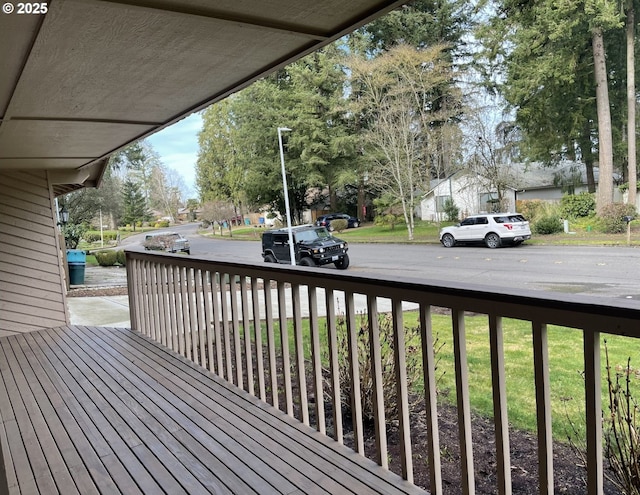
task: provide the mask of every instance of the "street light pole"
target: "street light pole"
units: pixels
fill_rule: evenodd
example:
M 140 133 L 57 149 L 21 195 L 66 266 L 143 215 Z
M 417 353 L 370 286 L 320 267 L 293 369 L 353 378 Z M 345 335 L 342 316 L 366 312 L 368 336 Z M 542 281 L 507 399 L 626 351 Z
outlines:
M 283 182 L 283 186 L 285 205 L 287 225 L 289 245 L 291 265 L 296 265 L 292 230 L 290 208 L 288 194 L 288 188 L 286 179 L 286 175 L 284 157 L 282 137 L 282 132 L 291 131 L 291 129 L 284 127 L 278 127 L 277 130 L 278 134 L 281 163 L 281 169 Z

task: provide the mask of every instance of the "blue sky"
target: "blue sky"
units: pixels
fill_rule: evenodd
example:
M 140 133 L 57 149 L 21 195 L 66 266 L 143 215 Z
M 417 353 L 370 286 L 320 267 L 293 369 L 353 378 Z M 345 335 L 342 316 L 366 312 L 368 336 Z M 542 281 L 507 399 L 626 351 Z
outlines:
M 162 160 L 163 164 L 175 170 L 181 175 L 188 190 L 187 198 L 197 197 L 197 191 L 195 187 L 195 168 L 198 151 L 198 133 L 201 129 L 202 122 L 201 115 L 196 113 L 153 135 L 147 139 Z

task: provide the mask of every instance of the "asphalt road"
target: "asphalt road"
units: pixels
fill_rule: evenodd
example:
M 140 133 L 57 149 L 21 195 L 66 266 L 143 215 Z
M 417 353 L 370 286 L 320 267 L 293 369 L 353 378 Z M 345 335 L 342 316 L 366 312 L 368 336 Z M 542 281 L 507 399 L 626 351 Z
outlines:
M 627 300 L 630 306 L 640 306 L 640 249 L 627 247 L 551 246 L 529 245 L 525 242 L 522 246 L 496 249 L 481 247 L 456 247 L 447 249 L 439 245 L 365 244 L 351 244 L 349 251 L 351 262 L 348 272 L 399 278 L 416 278 L 431 282 L 447 280 L 500 287 L 509 287 L 563 293 L 582 294 L 610 298 L 619 298 Z M 260 243 L 256 242 L 211 239 L 200 236 L 196 233 L 197 225 L 192 224 L 171 228 L 190 238 L 192 255 L 224 260 L 262 263 Z M 129 246 L 139 245 L 141 240 L 136 238 L 127 239 Z M 325 269 L 335 269 L 331 265 Z

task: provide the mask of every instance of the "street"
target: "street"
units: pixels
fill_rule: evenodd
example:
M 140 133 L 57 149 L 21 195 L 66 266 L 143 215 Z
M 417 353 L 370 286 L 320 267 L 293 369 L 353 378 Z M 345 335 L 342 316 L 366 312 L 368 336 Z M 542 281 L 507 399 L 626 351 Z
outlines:
M 453 281 L 499 287 L 510 287 L 561 293 L 584 294 L 601 297 L 627 299 L 631 305 L 640 305 L 640 249 L 624 247 L 569 246 L 549 246 L 529 245 L 525 242 L 521 247 L 493 249 L 482 247 L 463 247 L 445 248 L 439 245 L 377 244 L 351 244 L 349 251 L 352 264 L 347 272 L 398 278 L 412 278 L 435 283 L 439 281 Z M 192 256 L 262 264 L 260 242 L 240 241 L 205 238 L 197 234 L 197 223 L 172 228 L 190 239 Z M 127 240 L 126 247 L 140 246 L 142 235 Z M 321 269 L 335 269 L 331 265 Z

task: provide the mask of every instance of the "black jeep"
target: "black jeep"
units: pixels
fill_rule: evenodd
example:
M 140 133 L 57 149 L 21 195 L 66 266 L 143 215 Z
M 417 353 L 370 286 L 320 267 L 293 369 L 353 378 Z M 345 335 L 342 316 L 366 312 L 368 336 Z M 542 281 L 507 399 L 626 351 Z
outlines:
M 292 234 L 294 242 L 294 251 L 297 265 L 304 266 L 315 266 L 333 263 L 339 269 L 345 269 L 349 266 L 348 243 L 332 236 L 325 227 L 306 225 L 292 228 Z M 262 255 L 265 262 L 276 262 L 290 265 L 291 261 L 288 231 L 285 227 L 281 229 L 265 231 L 262 237 Z

